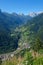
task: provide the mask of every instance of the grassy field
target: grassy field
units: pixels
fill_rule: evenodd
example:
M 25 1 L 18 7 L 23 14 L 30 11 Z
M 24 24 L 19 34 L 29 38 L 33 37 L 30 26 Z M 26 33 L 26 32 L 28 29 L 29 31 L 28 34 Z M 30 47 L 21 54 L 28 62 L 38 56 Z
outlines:
M 33 52 L 26 51 L 24 55 L 23 56 L 19 55 L 18 56 L 14 56 L 4 61 L 2 61 L 2 64 L 0 61 L 0 65 L 43 65 L 43 52 L 42 54 L 36 53 L 38 52 L 35 52 L 31 51 Z

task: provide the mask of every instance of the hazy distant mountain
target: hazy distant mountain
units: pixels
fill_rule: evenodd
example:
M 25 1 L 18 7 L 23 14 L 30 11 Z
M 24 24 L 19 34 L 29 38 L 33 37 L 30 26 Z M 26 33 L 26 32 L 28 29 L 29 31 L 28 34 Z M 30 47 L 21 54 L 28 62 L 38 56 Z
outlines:
M 2 12 L 0 9 L 0 21 L 1 19 L 0 23 L 1 21 L 0 25 L 2 23 L 6 24 L 6 26 L 11 28 L 14 27 L 14 28 L 21 25 L 26 23 L 30 18 L 31 20 L 31 17 L 27 15 L 21 15 L 14 13 L 10 14 L 5 12 Z
M 22 23 L 25 23 L 32 18 L 31 16 L 22 14 L 19 14 L 20 19 L 24 22 Z

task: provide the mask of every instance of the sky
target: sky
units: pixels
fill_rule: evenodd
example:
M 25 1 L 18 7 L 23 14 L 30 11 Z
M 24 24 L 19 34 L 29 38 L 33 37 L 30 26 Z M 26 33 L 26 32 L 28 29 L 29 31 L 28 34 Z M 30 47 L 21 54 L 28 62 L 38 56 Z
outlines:
M 38 12 L 43 11 L 43 0 L 0 0 L 0 8 L 2 11 L 12 13 L 12 12 L 21 13 L 27 14 L 31 12 Z

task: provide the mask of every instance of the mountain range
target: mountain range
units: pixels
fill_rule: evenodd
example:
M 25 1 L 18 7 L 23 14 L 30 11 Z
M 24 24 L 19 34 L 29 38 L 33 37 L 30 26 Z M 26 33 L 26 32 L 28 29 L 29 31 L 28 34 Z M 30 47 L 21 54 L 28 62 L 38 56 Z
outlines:
M 22 46 L 24 42 L 25 43 L 30 43 L 31 42 L 32 44 L 33 40 L 35 40 L 38 35 L 39 37 L 42 41 L 43 43 L 43 13 L 36 15 L 38 14 L 34 13 L 30 15 L 26 15 L 22 14 L 23 15 L 14 13 L 10 14 L 5 12 L 2 12 L 0 9 L 0 53 L 4 53 L 13 51 L 17 49 L 21 42 Z M 42 44 L 42 46 L 43 46 L 43 45 Z

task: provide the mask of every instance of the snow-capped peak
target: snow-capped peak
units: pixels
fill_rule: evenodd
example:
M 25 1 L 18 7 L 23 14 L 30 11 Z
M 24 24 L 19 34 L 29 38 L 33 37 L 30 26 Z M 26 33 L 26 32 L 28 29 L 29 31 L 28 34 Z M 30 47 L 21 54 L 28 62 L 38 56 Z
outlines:
M 38 15 L 37 13 L 33 12 L 32 12 L 28 14 L 30 15 L 28 16 L 34 17 Z

